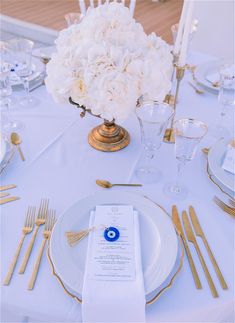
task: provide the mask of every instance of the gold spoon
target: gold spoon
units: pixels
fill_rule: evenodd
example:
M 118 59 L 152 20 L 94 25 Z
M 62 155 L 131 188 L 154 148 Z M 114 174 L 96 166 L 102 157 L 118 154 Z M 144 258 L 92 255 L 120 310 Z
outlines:
M 203 148 L 202 151 L 205 155 L 208 155 L 210 149 L 208 148 Z
M 11 140 L 12 144 L 16 145 L 18 149 L 20 156 L 22 160 L 22 161 L 26 161 L 25 160 L 24 156 L 20 147 L 20 145 L 22 141 L 20 137 L 17 133 L 13 132 L 11 135 Z
M 202 90 L 198 88 L 193 84 L 190 82 L 187 83 L 194 89 L 197 94 L 203 94 L 206 93 Z
M 114 186 L 136 186 L 134 187 L 138 186 L 142 186 L 142 184 L 113 184 L 108 181 L 104 180 L 96 180 L 96 184 L 104 188 L 110 188 Z

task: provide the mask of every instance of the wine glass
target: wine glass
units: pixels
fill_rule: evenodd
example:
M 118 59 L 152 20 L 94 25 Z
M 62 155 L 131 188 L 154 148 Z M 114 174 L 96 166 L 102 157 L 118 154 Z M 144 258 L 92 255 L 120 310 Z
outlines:
M 226 126 L 225 117 L 229 108 L 230 107 L 234 107 L 235 105 L 235 65 L 233 64 L 225 64 L 221 66 L 219 71 L 220 73 L 219 89 L 218 100 L 222 107 L 220 115 L 220 119 L 218 123 L 215 127 L 214 132 L 215 137 L 219 139 L 221 138 L 225 138 L 229 137 L 230 133 L 229 129 Z
M 142 182 L 151 183 L 158 181 L 161 175 L 160 171 L 156 168 L 156 164 L 154 159 L 156 152 L 160 147 L 163 137 L 166 128 L 170 119 L 173 115 L 174 111 L 170 105 L 164 103 L 160 103 L 153 101 L 144 101 L 136 107 L 136 114 L 140 125 L 141 131 L 141 137 L 142 149 L 141 153 L 136 169 L 136 175 Z
M 18 121 L 13 119 L 10 112 L 11 99 L 10 99 L 12 92 L 12 88 L 10 82 L 11 64 L 8 63 L 3 61 L 0 61 L 0 98 L 1 114 L 2 128 L 7 132 L 11 132 L 18 129 L 22 128 L 23 124 L 22 123 Z
M 172 183 L 167 184 L 164 188 L 166 195 L 174 199 L 182 200 L 186 198 L 188 193 L 188 189 L 180 183 L 182 173 L 182 169 L 185 165 L 185 164 L 193 159 L 196 153 L 199 143 L 204 136 L 207 132 L 207 128 L 206 124 L 200 121 L 193 119 L 180 119 L 174 122 L 173 126 L 175 139 L 175 156 L 177 160 L 177 175 L 176 180 Z
M 29 94 L 29 79 L 33 72 L 32 71 L 31 60 L 32 62 L 32 51 L 34 44 L 35 43 L 30 40 L 26 39 L 13 39 L 8 42 L 8 45 L 11 51 L 14 63 L 14 70 L 17 75 L 21 80 L 23 84 L 26 94 L 26 96 L 20 100 L 20 104 L 25 107 L 33 107 L 38 104 L 39 100 L 33 97 Z
M 65 19 L 68 27 L 69 27 L 74 24 L 79 24 L 81 21 L 83 17 L 83 15 L 79 13 L 77 13 L 71 12 L 73 13 L 69 13 L 65 15 Z

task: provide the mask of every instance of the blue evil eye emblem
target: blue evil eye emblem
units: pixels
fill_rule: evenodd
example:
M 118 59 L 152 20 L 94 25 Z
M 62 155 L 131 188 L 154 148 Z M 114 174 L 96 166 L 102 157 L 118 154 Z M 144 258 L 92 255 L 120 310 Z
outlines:
M 114 227 L 110 227 L 106 229 L 105 229 L 104 233 L 104 237 L 107 241 L 112 242 L 113 242 L 119 239 L 120 235 L 120 233 L 118 229 Z

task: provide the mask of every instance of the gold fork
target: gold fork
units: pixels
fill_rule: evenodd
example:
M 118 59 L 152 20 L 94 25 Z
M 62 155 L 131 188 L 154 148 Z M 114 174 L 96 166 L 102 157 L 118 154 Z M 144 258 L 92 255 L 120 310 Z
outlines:
M 216 204 L 225 212 L 234 217 L 235 217 L 235 208 L 231 207 L 225 203 L 217 197 L 215 195 L 214 199 L 213 199 Z
M 35 214 L 36 208 L 34 207 L 28 207 L 27 214 L 25 220 L 24 226 L 22 229 L 22 236 L 19 243 L 15 254 L 13 259 L 11 263 L 7 274 L 3 283 L 5 285 L 9 285 L 10 282 L 16 265 L 21 249 L 26 235 L 32 232 L 34 224 L 35 218 Z
M 33 272 L 30 279 L 28 287 L 28 290 L 32 290 L 34 287 L 38 272 L 42 257 L 45 245 L 47 240 L 50 238 L 51 232 L 56 221 L 55 214 L 55 210 L 49 210 L 44 229 L 43 234 L 44 239 L 43 239 L 40 250 L 39 251 L 37 259 L 35 263 Z
M 22 263 L 20 268 L 19 273 L 22 274 L 24 273 L 30 256 L 32 250 L 36 237 L 38 231 L 40 226 L 44 224 L 45 224 L 46 217 L 48 210 L 49 199 L 42 199 L 40 205 L 38 213 L 38 215 L 35 222 L 36 226 L 36 228 L 29 244 L 28 248 L 26 252 Z
M 234 200 L 230 198 L 229 201 L 230 205 L 233 207 L 235 207 L 235 200 Z

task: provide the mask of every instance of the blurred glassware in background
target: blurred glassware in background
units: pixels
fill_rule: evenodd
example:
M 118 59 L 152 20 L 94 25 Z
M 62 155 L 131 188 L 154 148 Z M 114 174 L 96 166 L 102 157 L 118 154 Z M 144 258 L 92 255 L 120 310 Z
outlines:
M 230 111 L 233 113 L 231 118 L 234 118 L 234 110 L 230 109 L 231 107 L 235 107 L 235 65 L 231 63 L 222 63 L 218 71 L 214 76 L 212 77 L 218 81 L 214 82 L 214 83 L 219 90 L 218 93 L 218 102 L 220 103 L 221 109 L 219 118 L 216 124 L 210 127 L 209 131 L 212 137 L 217 140 L 224 138 L 224 139 L 228 139 L 233 136 L 232 129 L 229 129 L 227 123 L 228 119 L 227 118 Z
M 74 24 L 79 24 L 81 21 L 83 17 L 83 15 L 79 13 L 69 13 L 65 15 L 65 19 L 68 27 L 69 27 Z
M 11 64 L 8 63 L 1 60 L 0 63 L 0 95 L 1 117 L 1 126 L 3 130 L 7 132 L 11 132 L 14 130 L 22 128 L 23 124 L 20 122 L 13 119 L 10 112 L 11 99 L 12 89 L 10 82 Z
M 182 170 L 186 163 L 190 161 L 194 158 L 199 144 L 201 140 L 207 132 L 207 126 L 203 122 L 193 119 L 180 119 L 175 121 L 173 125 L 175 140 L 175 156 L 177 160 L 177 175 L 176 180 L 172 183 L 167 184 L 164 188 L 164 190 L 167 196 L 173 199 L 182 200 L 186 198 L 188 193 L 188 189 L 184 186 L 180 182 L 182 174 Z
M 219 88 L 218 101 L 221 105 L 222 109 L 221 107 L 220 119 L 216 127 L 216 137 L 221 138 L 226 138 L 230 136 L 231 135 L 229 130 L 226 126 L 225 117 L 230 107 L 235 107 L 235 65 L 233 64 L 223 64 L 220 68 L 219 75 L 220 73 Z
M 192 27 L 190 35 L 190 41 L 192 40 L 194 36 L 197 31 L 198 27 L 198 20 L 196 19 L 194 19 L 192 25 Z M 171 26 L 171 30 L 172 36 L 173 44 L 175 44 L 175 42 L 178 30 L 179 24 L 178 23 Z
M 142 148 L 141 155 L 136 167 L 136 174 L 139 179 L 143 182 L 147 183 L 151 183 L 159 181 L 161 173 L 156 166 L 156 162 L 154 158 L 158 149 L 160 148 L 164 133 L 167 126 L 174 112 L 173 108 L 169 105 L 164 103 L 160 103 L 152 101 L 145 101 L 138 105 L 136 109 L 136 114 L 139 121 L 141 132 L 141 138 Z
M 25 39 L 13 39 L 8 42 L 8 47 L 11 52 L 12 58 L 13 68 L 17 76 L 20 78 L 26 92 L 26 96 L 20 100 L 20 104 L 25 107 L 32 107 L 36 106 L 39 102 L 39 100 L 33 97 L 29 93 L 29 78 L 32 73 L 32 51 L 34 44 L 31 40 Z

